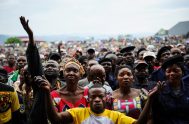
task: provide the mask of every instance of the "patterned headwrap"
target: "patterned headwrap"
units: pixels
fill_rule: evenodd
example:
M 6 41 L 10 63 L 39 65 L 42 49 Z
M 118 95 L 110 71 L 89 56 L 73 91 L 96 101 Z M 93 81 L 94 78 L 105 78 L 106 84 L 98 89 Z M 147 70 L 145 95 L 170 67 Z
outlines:
M 66 67 L 71 64 L 74 64 L 79 67 L 79 71 L 81 75 L 84 75 L 85 73 L 84 69 L 83 68 L 83 67 L 79 61 L 74 58 L 70 58 L 68 59 L 62 63 L 60 63 L 64 65 L 62 65 L 64 70 L 65 70 Z

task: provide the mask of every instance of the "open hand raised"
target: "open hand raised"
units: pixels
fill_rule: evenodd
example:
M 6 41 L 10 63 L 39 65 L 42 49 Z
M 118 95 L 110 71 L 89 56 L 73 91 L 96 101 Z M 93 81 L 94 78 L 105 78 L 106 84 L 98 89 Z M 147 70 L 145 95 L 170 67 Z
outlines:
M 166 84 L 165 81 L 161 82 L 159 81 L 155 87 L 151 90 L 150 90 L 148 95 L 149 97 L 153 97 L 156 93 L 161 92 Z
M 20 19 L 20 21 L 24 29 L 27 33 L 29 37 L 29 43 L 32 43 L 30 44 L 35 45 L 34 38 L 33 37 L 33 33 L 31 29 L 31 27 L 30 29 L 28 22 L 29 24 L 29 20 L 26 21 L 25 17 L 21 16 Z
M 20 19 L 20 21 L 23 27 L 28 34 L 29 35 L 33 35 L 33 33 L 31 29 L 30 28 L 28 22 L 29 24 L 29 20 L 26 20 L 25 17 L 21 16 Z

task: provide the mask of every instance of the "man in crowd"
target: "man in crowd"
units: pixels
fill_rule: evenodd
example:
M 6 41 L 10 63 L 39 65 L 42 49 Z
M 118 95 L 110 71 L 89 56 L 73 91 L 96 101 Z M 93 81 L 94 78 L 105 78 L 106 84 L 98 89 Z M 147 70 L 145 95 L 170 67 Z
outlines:
M 133 69 L 134 61 L 135 60 L 134 57 L 135 57 L 134 52 L 135 46 L 128 46 L 120 50 L 120 53 L 122 53 L 125 61 L 126 63 L 126 65 L 128 65 L 132 67 Z
M 5 84 L 5 82 L 6 84 L 8 79 L 8 75 L 6 71 L 7 70 L 4 70 L 1 66 L 0 69 L 0 124 L 5 124 L 3 123 L 10 124 L 22 124 L 21 120 L 20 119 L 20 115 L 19 110 L 20 106 L 17 93 L 14 89 L 14 88 Z
M 14 54 L 9 54 L 7 58 L 8 64 L 8 65 L 3 67 L 8 73 L 8 74 L 14 71 L 16 68 L 15 64 L 16 62 Z

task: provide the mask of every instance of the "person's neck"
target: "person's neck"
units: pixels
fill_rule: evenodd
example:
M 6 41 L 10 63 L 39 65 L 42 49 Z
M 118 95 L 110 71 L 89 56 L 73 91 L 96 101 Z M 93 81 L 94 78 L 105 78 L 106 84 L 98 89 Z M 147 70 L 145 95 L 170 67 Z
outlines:
M 51 85 L 51 86 L 55 86 L 54 85 L 57 81 L 57 77 L 50 77 L 46 76 L 46 78 L 49 82 Z
M 120 91 L 122 95 L 123 93 L 123 96 L 128 95 L 131 91 L 130 87 L 120 87 Z
M 93 113 L 98 115 L 103 113 L 105 110 L 104 108 L 102 111 L 98 111 L 94 110 L 90 107 L 90 111 L 94 112 Z
M 73 83 L 67 83 L 67 91 L 74 93 L 75 93 L 77 89 L 77 85 L 73 85 Z

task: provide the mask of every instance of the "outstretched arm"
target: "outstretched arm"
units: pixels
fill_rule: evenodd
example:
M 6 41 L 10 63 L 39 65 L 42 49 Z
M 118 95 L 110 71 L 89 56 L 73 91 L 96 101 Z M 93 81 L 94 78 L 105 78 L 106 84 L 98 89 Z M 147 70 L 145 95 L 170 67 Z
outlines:
M 26 20 L 25 17 L 21 16 L 20 19 L 20 21 L 24 29 L 27 33 L 29 37 L 29 44 L 34 45 L 35 45 L 33 34 L 33 33 L 30 27 L 29 26 L 29 20 Z
M 29 25 L 29 20 L 26 20 L 25 17 L 21 16 L 20 19 L 20 21 L 24 29 L 27 33 L 29 38 L 29 41 L 27 49 L 26 54 L 28 65 L 29 72 L 30 72 L 32 77 L 40 75 L 43 75 L 42 65 L 41 65 L 39 53 L 34 40 L 33 33 Z
M 20 16 L 20 21 L 24 29 L 27 33 L 29 37 L 29 41 L 28 46 L 26 51 L 26 55 L 28 64 L 28 70 L 30 73 L 32 78 L 34 78 L 34 76 L 39 76 L 43 75 L 43 71 L 38 50 L 34 41 L 33 34 L 33 33 L 30 27 L 29 28 L 28 19 L 26 22 L 25 17 Z M 47 119 L 47 117 L 45 109 L 45 105 L 46 105 L 43 99 L 44 99 L 45 95 L 41 90 L 37 88 L 35 84 L 32 81 L 32 85 L 34 96 L 34 100 L 32 109 L 30 113 L 29 119 L 29 123 L 39 123 L 48 124 Z
M 43 91 L 46 95 L 45 96 L 45 102 L 47 105 L 46 109 L 48 117 L 53 124 L 56 123 L 61 123 L 59 122 L 63 123 L 68 124 L 66 123 L 71 123 L 73 122 L 73 118 L 69 112 L 61 112 L 59 113 L 55 110 L 53 105 L 51 95 L 50 97 L 51 86 L 47 79 L 45 79 L 44 75 L 43 77 L 39 76 L 36 76 L 34 79 L 36 84 L 38 84 L 38 87 L 43 90 Z

